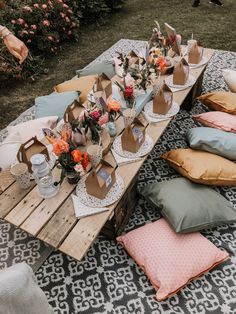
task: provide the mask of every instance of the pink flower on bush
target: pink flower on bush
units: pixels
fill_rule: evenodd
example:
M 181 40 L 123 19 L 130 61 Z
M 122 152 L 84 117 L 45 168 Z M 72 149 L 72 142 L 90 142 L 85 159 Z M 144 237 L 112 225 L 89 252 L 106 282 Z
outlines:
M 67 15 L 62 12 L 60 12 L 61 17 L 63 18 Z
M 34 31 L 29 31 L 30 34 L 34 35 L 35 34 Z
M 26 22 L 24 25 L 25 28 L 29 28 L 28 24 Z
M 70 35 L 72 34 L 72 31 L 70 29 L 67 34 Z
M 47 5 L 46 4 L 42 4 L 42 8 L 45 9 L 47 8 Z
M 65 20 L 68 24 L 70 21 L 70 20 L 66 15 Z
M 46 37 L 49 39 L 47 40 L 54 41 L 53 37 L 51 36 Z
M 48 20 L 44 20 L 43 23 L 44 26 L 50 26 L 50 22 Z
M 63 6 L 64 8 L 68 8 L 68 5 L 64 3 Z
M 73 14 L 73 11 L 70 9 L 69 9 L 66 11 L 70 14 Z
M 35 8 L 39 8 L 39 3 L 38 5 L 37 3 L 33 5 Z
M 32 41 L 33 40 L 29 39 L 28 38 L 27 43 L 31 43 Z
M 20 25 L 23 25 L 25 23 L 24 19 L 20 18 L 18 18 L 18 21 Z
M 31 24 L 31 28 L 35 30 L 37 29 L 37 27 L 34 23 L 32 26 Z
M 32 12 L 32 8 L 29 6 L 24 6 L 22 9 L 27 12 Z
M 11 20 L 11 23 L 14 24 L 16 23 L 16 20 Z

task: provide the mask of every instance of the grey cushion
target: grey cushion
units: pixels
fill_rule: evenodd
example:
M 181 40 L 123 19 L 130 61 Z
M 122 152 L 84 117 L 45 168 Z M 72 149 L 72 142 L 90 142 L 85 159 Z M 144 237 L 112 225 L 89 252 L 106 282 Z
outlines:
M 111 59 L 110 61 L 105 61 L 91 65 L 88 66 L 83 69 L 75 71 L 77 72 L 75 73 L 79 76 L 78 77 L 90 75 L 96 74 L 100 75 L 103 73 L 107 75 L 110 79 L 116 74 L 115 70 L 114 63 Z
M 71 91 L 67 92 L 65 92 L 59 93 L 55 92 L 49 95 L 37 97 L 35 100 L 36 114 L 35 114 L 37 119 L 38 118 L 50 116 L 58 116 L 60 120 L 61 119 L 63 118 L 65 110 L 74 100 L 78 98 L 79 94 L 79 92 Z
M 161 210 L 162 215 L 165 217 L 176 232 L 184 233 L 198 231 L 206 228 L 210 228 L 215 226 L 233 222 L 236 220 L 236 211 L 231 203 L 218 193 L 209 187 L 194 183 L 193 183 L 187 179 L 181 177 L 168 181 L 147 185 L 142 189 L 141 193 L 152 205 Z
M 199 127 L 188 130 L 186 137 L 188 143 L 191 148 L 205 151 L 213 153 L 221 156 L 231 160 L 236 160 L 236 134 L 234 133 L 227 132 L 217 129 L 205 127 Z

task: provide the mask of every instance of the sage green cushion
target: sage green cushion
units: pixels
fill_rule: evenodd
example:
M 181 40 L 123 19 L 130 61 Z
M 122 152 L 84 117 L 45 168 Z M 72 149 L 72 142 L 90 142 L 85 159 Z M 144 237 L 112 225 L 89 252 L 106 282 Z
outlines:
M 75 71 L 78 76 L 79 77 L 91 75 L 97 74 L 100 75 L 103 73 L 107 75 L 110 79 L 116 74 L 113 60 L 109 60 L 111 61 L 104 61 L 100 63 L 93 64 L 88 66 L 83 69 Z
M 59 120 L 63 118 L 65 110 L 73 101 L 79 97 L 79 93 L 74 91 L 70 91 L 68 92 L 64 92 L 60 93 L 54 92 L 49 95 L 37 97 L 35 100 L 35 110 L 36 110 L 35 114 L 36 118 L 40 118 L 50 116 L 58 116 Z
M 217 129 L 205 127 L 196 127 L 198 128 L 193 128 L 187 131 L 186 138 L 189 145 L 192 149 L 195 149 L 205 151 L 216 154 L 231 160 L 236 160 L 236 134 L 234 133 L 227 132 Z
M 215 226 L 233 222 L 236 220 L 236 211 L 231 203 L 218 193 L 209 187 L 198 184 L 181 177 L 182 178 L 176 178 L 172 180 L 158 183 L 154 183 L 146 186 L 142 189 L 141 194 L 153 205 L 160 210 L 162 214 L 168 221 L 174 230 L 179 233 L 184 233 L 197 231 Z

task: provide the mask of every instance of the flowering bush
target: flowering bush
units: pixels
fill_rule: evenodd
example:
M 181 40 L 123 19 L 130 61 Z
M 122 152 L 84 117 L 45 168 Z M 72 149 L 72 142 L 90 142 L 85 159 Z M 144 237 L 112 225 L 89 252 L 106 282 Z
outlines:
M 16 36 L 24 41 L 30 49 L 50 52 L 53 53 L 57 50 L 61 42 L 69 39 L 73 39 L 77 40 L 78 38 L 79 17 L 73 13 L 72 8 L 62 0 L 29 0 L 26 5 L 22 5 L 21 7 L 16 9 L 13 5 L 9 5 L 4 9 L 2 18 L 7 26 L 16 34 Z

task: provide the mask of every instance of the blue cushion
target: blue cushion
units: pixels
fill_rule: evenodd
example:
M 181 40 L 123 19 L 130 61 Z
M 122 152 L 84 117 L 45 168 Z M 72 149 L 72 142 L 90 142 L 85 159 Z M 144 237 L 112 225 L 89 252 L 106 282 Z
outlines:
M 78 92 L 77 92 L 71 91 L 73 92 L 65 92 L 59 93 L 55 92 L 49 95 L 37 97 L 35 100 L 36 112 L 36 118 L 39 118 L 49 116 L 58 116 L 60 120 L 61 119 L 63 118 L 65 110 L 74 100 L 78 98 Z
M 194 149 L 210 152 L 226 158 L 232 160 L 236 160 L 236 134 L 224 131 L 217 129 L 205 127 L 199 127 L 188 130 L 187 135 L 187 141 L 190 147 Z
M 96 74 L 100 75 L 103 73 L 107 75 L 110 79 L 116 74 L 113 60 L 106 60 L 104 61 L 99 63 L 95 63 L 91 65 L 89 65 L 83 69 L 75 71 L 78 76 L 79 77 L 91 75 Z

